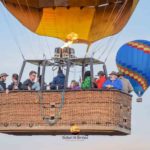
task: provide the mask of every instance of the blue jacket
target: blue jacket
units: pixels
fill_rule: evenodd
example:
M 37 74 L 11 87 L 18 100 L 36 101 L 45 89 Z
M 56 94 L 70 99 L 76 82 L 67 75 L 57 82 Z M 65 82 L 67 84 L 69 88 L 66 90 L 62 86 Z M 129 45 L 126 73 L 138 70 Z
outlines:
M 51 85 L 51 89 L 56 89 L 57 85 L 58 87 L 58 89 L 63 89 L 64 87 L 65 80 L 65 76 L 62 72 L 61 74 L 59 74 L 55 77 L 54 78 L 52 82 L 50 83 Z
M 113 81 L 109 79 L 107 80 L 106 81 L 103 86 L 103 88 L 107 88 L 107 85 L 112 85 L 114 89 L 121 90 L 122 90 L 123 86 L 121 80 L 119 79 L 117 79 Z

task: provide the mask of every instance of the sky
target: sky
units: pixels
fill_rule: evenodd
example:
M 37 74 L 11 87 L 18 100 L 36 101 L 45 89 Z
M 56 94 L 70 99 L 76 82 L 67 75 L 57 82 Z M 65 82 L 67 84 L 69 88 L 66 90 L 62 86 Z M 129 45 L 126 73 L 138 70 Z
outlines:
M 0 149 L 3 150 L 48 150 L 52 149 L 57 150 L 76 150 L 74 149 L 82 150 L 84 149 L 89 150 L 93 149 L 94 150 L 135 150 L 150 150 L 150 95 L 150 88 L 145 93 L 143 97 L 143 103 L 136 103 L 136 96 L 133 92 L 132 113 L 132 131 L 131 135 L 122 137 L 114 136 L 115 137 L 103 136 L 89 136 L 88 140 L 82 141 L 66 141 L 62 139 L 62 136 L 21 136 L 23 137 L 8 135 L 0 134 Z M 43 58 L 43 54 L 45 54 L 47 58 L 52 58 L 55 47 L 61 46 L 65 43 L 57 39 L 49 38 L 45 37 L 41 37 L 32 33 L 25 28 L 13 17 L 7 12 L 0 3 L 0 72 L 6 72 L 10 75 L 15 72 L 19 72 L 22 62 L 22 58 L 19 49 L 21 49 L 26 59 L 30 59 Z M 89 56 L 97 49 L 101 49 L 93 57 L 98 58 L 99 53 L 106 48 L 107 50 L 105 54 L 99 59 L 105 60 L 108 52 L 111 52 L 106 63 L 107 65 L 108 73 L 112 70 L 117 70 L 115 60 L 116 54 L 118 50 L 121 46 L 127 42 L 134 40 L 141 39 L 150 40 L 150 9 L 149 0 L 140 0 L 140 1 L 134 13 L 125 28 L 117 35 L 105 39 L 97 42 L 90 48 Z M 86 45 L 81 45 L 77 44 L 71 46 L 76 49 L 76 54 L 79 58 L 85 55 Z M 80 70 L 73 69 L 71 76 L 73 78 L 79 78 Z M 33 69 L 36 68 L 30 65 L 26 69 L 26 71 L 23 76 L 23 80 L 27 75 L 29 69 Z M 53 71 L 48 71 L 47 76 L 47 80 L 51 80 L 52 76 L 48 76 L 49 73 L 56 74 L 51 72 Z M 7 83 L 11 81 L 11 77 L 9 77 Z M 108 47 L 108 42 L 110 43 Z

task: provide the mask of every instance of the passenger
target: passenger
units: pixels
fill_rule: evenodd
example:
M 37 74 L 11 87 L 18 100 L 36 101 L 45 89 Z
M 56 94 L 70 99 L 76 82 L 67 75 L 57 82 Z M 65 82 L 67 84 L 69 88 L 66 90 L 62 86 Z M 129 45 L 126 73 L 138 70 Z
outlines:
M 35 83 L 33 84 L 32 89 L 33 90 L 39 91 L 41 89 L 42 81 L 42 76 L 40 75 Z M 44 81 L 43 89 L 41 90 L 46 90 L 46 86 L 47 86 L 45 82 Z
M 8 76 L 8 74 L 7 73 L 3 73 L 1 74 L 0 75 L 0 83 L 1 91 L 5 91 L 6 89 L 6 83 L 5 83 Z
M 22 86 L 22 89 L 25 90 L 35 90 L 36 88 L 39 89 L 40 88 L 38 84 L 37 87 L 32 88 L 33 84 L 34 85 L 37 74 L 35 71 L 31 71 L 29 74 L 29 79 L 25 80 Z
M 57 90 L 58 89 L 59 90 L 64 89 L 65 79 L 65 74 L 64 76 L 63 72 L 59 66 L 58 72 L 56 78 L 55 76 L 53 80 L 50 84 L 50 88 L 53 90 Z
M 36 91 L 40 91 L 41 87 L 39 81 L 38 81 L 33 84 L 31 89 Z
M 103 86 L 103 88 L 108 89 L 113 89 L 122 90 L 122 83 L 120 79 L 119 80 L 117 75 L 119 75 L 117 73 L 113 71 L 113 72 L 110 73 L 110 75 L 109 79 L 107 79 Z
M 18 74 L 13 74 L 12 77 L 12 83 L 8 86 L 8 90 L 21 90 L 22 88 L 22 83 L 20 81 L 18 85 Z
M 71 90 L 80 90 L 81 89 L 78 82 L 74 80 L 72 80 L 70 87 Z
M 98 74 L 99 77 L 96 81 L 97 87 L 98 89 L 102 89 L 103 85 L 104 84 L 106 80 L 106 76 L 104 72 L 103 71 L 99 71 Z
M 91 75 L 90 71 L 86 71 L 84 76 L 84 80 L 82 81 L 81 88 L 84 89 L 91 89 L 91 85 L 92 83 L 91 79 Z
M 123 87 L 122 91 L 126 93 L 131 93 L 133 90 L 133 88 L 129 80 L 125 78 L 123 73 L 122 72 L 118 72 L 118 76 L 122 83 Z

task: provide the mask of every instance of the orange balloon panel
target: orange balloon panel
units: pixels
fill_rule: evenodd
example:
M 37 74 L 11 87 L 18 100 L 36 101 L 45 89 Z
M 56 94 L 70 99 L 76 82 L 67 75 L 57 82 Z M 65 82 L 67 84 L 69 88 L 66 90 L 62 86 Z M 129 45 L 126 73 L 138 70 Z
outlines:
M 76 0 L 62 0 L 64 1 L 56 0 L 51 1 L 41 0 L 5 0 L 4 6 L 25 26 L 31 31 L 40 35 L 58 38 L 66 41 L 69 34 L 74 33 L 78 38 L 77 42 L 91 43 L 101 39 L 108 36 L 118 33 L 125 26 L 133 12 L 139 0 L 124 0 L 120 1 L 114 0 L 96 0 L 92 1 L 86 0 L 81 0 L 80 6 Z M 67 8 L 66 6 L 70 4 Z

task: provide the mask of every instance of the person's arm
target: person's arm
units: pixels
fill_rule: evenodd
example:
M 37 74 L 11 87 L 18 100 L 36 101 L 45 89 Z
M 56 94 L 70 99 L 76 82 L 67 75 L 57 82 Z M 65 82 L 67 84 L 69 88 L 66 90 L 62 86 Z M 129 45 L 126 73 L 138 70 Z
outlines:
M 106 80 L 103 85 L 103 88 L 107 88 L 108 84 L 108 82 L 110 81 Z

